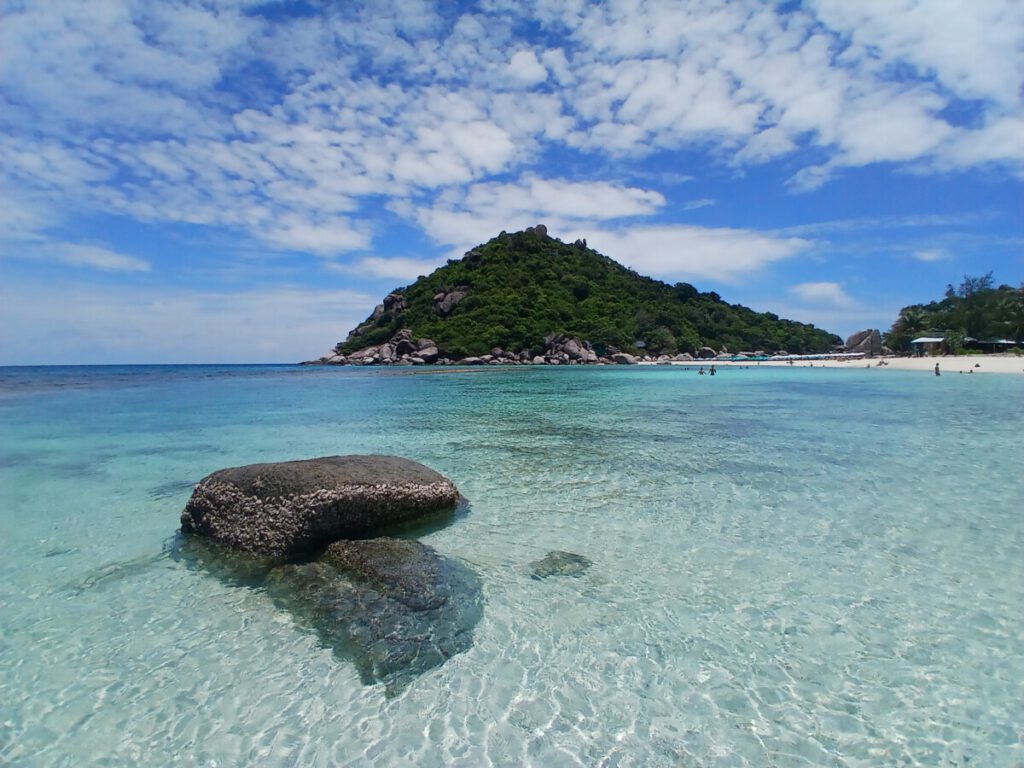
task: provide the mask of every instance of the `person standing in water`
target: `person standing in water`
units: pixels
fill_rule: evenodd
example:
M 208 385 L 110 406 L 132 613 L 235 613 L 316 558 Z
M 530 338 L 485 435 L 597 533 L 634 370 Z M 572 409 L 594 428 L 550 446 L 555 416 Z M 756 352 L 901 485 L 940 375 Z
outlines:
M 713 364 L 712 364 L 709 371 L 709 375 L 714 376 L 716 373 L 715 365 Z
M 934 372 L 935 376 L 941 376 L 940 372 L 939 365 L 938 361 L 935 365 Z

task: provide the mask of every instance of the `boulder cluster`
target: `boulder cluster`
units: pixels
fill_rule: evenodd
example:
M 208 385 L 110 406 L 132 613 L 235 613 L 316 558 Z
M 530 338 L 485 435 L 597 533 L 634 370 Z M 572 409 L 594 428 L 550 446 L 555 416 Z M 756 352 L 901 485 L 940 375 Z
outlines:
M 663 363 L 691 361 L 695 359 L 713 360 L 722 356 L 733 357 L 724 349 L 719 351 L 708 347 L 701 347 L 695 355 L 684 353 L 674 355 L 630 354 L 608 346 L 599 354 L 593 345 L 577 336 L 551 334 L 545 339 L 543 348 L 537 354 L 529 351 L 511 352 L 495 346 L 488 354 L 465 357 L 450 357 L 441 354 L 436 343 L 428 338 L 414 339 L 410 329 L 402 329 L 386 343 L 365 347 L 347 355 L 332 352 L 316 360 L 308 361 L 303 365 L 422 365 L 429 364 L 467 366 L 488 365 L 624 365 L 640 363 Z M 763 351 L 738 353 L 744 357 L 767 356 Z M 442 306 L 459 292 L 439 295 Z M 786 355 L 784 351 L 771 354 Z M 440 299 L 435 298 L 435 307 Z
M 263 589 L 298 625 L 309 630 L 338 655 L 354 663 L 364 684 L 382 683 L 387 697 L 399 693 L 412 679 L 471 647 L 473 630 L 484 612 L 480 578 L 462 562 L 446 557 L 421 542 L 408 538 L 408 526 L 427 517 L 436 524 L 436 515 L 453 512 L 462 499 L 454 482 L 421 464 L 394 456 L 334 456 L 307 460 L 248 465 L 216 471 L 198 483 L 181 516 L 182 540 L 175 555 L 232 585 Z M 584 555 L 555 550 L 532 564 L 531 577 L 540 581 L 553 576 L 582 577 L 593 564 Z M 394 532 L 402 524 L 407 537 L 381 535 Z
M 383 683 L 388 696 L 399 692 L 411 679 L 470 647 L 473 628 L 483 613 L 480 579 L 462 563 L 448 559 L 420 542 L 383 535 L 398 525 L 454 511 L 461 498 L 453 481 L 416 462 L 394 456 L 335 456 L 316 459 L 244 466 L 216 471 L 198 483 L 180 518 L 190 553 L 189 558 L 229 582 L 261 587 L 302 626 L 311 629 L 325 645 L 356 664 L 364 683 Z
M 868 357 L 893 354 L 892 350 L 883 345 L 880 331 L 876 329 L 868 329 L 854 333 L 849 337 L 839 351 L 846 353 L 861 353 Z

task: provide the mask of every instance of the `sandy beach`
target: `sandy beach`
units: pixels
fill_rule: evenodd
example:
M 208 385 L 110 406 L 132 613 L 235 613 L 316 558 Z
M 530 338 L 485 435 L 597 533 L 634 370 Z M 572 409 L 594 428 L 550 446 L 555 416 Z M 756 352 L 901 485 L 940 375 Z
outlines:
M 712 363 L 718 368 L 764 366 L 787 367 L 806 367 L 891 370 L 916 371 L 923 373 L 933 374 L 937 362 L 941 374 L 987 374 L 994 373 L 1024 375 L 1024 356 L 1008 355 L 965 355 L 967 356 L 911 357 L 895 357 L 830 360 L 794 360 L 791 365 L 788 361 L 709 361 L 703 364 L 708 368 Z M 701 364 L 696 362 L 685 365 L 692 366 Z

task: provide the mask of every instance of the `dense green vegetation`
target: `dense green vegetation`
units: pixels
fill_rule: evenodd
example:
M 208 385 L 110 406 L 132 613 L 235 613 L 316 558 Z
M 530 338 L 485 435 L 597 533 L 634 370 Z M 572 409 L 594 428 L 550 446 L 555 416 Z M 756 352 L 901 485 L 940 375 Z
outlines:
M 948 285 L 944 299 L 923 305 L 905 306 L 885 338 L 885 345 L 896 351 L 909 351 L 911 339 L 925 335 L 945 338 L 947 345 L 954 353 L 964 346 L 967 338 L 983 341 L 1007 339 L 1019 342 L 1024 341 L 1024 282 L 1017 289 L 1005 284 L 994 288 L 991 272 L 981 277 L 966 276 L 959 286 Z
M 687 283 L 671 285 L 639 275 L 580 243 L 567 244 L 532 230 L 500 235 L 398 292 L 405 297 L 407 308 L 367 320 L 372 325 L 361 335 L 338 345 L 337 352 L 346 353 L 388 340 L 401 328 L 410 328 L 416 338 L 431 338 L 446 355 L 455 356 L 484 354 L 497 345 L 510 352 L 541 352 L 545 337 L 552 333 L 578 336 L 592 343 L 600 355 L 609 347 L 635 352 L 636 341 L 642 341 L 651 353 L 693 352 L 704 344 L 717 349 L 787 351 L 794 353 L 824 352 L 841 339 L 811 325 L 783 319 L 724 302 L 716 293 L 702 293 Z M 433 309 L 436 294 L 466 288 L 466 295 L 446 318 Z

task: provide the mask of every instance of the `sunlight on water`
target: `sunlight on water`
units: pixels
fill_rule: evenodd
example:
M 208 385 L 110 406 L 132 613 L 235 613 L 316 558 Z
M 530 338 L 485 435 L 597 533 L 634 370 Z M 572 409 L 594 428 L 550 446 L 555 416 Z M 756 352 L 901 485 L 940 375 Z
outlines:
M 195 367 L 0 370 L 0 617 L 0 763 L 19 766 L 108 765 L 820 766 L 1019 766 L 1024 758 L 1024 491 L 1024 381 L 1008 376 L 931 378 L 903 372 L 732 369 L 711 380 L 680 368 L 510 369 L 430 375 L 404 370 Z M 480 577 L 485 605 L 470 648 L 388 698 L 259 589 L 233 585 L 169 556 L 181 509 L 198 479 L 223 466 L 345 453 L 396 453 L 422 462 L 456 480 L 471 508 L 422 538 L 444 556 L 461 560 Z M 535 572 L 552 551 L 580 555 L 576 572 Z

